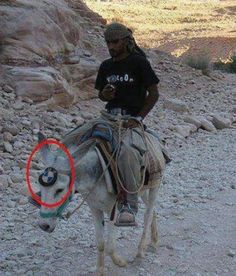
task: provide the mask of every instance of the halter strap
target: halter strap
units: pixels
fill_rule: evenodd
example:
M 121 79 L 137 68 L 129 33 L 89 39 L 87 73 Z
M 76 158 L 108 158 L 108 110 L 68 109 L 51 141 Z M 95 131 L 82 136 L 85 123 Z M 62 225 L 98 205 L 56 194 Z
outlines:
M 48 213 L 42 212 L 40 209 L 39 215 L 40 213 L 40 217 L 45 218 L 50 218 L 54 217 L 63 218 L 62 214 L 64 210 L 67 206 L 71 200 L 73 196 L 72 193 L 70 195 L 65 202 L 58 207 L 54 212 L 46 212 Z

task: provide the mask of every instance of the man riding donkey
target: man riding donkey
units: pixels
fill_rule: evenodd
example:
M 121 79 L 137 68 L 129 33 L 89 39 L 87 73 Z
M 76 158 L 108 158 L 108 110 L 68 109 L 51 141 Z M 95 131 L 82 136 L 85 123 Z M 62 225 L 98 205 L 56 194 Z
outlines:
M 90 145 L 90 142 L 94 140 L 100 141 L 105 139 L 109 140 L 112 145 L 110 148 L 110 156 L 103 158 L 109 160 L 104 168 L 104 176 L 108 165 L 115 153 L 115 159 L 113 163 L 113 170 L 108 170 L 112 175 L 112 179 L 118 187 L 112 187 L 118 198 L 118 207 L 119 213 L 115 219 L 115 226 L 132 226 L 136 225 L 135 216 L 138 210 L 138 192 L 142 187 L 147 177 L 147 152 L 149 152 L 147 145 L 145 127 L 142 122 L 158 100 L 159 96 L 157 85 L 159 81 L 146 57 L 145 53 L 138 47 L 132 35 L 132 31 L 124 25 L 117 23 L 113 23 L 107 26 L 104 34 L 105 38 L 111 58 L 104 61 L 100 66 L 96 80 L 95 87 L 99 92 L 99 98 L 103 101 L 107 102 L 106 107 L 106 111 L 101 111 L 101 117 L 92 120 L 81 126 L 74 129 L 70 132 L 62 139 L 62 143 L 67 147 L 80 145 L 84 143 Z M 163 146 L 158 143 L 167 162 L 170 161 Z M 104 161 L 101 156 L 102 147 L 98 152 L 102 164 Z M 30 199 L 31 203 L 35 204 L 34 200 Z M 97 147 L 105 143 L 98 143 Z M 103 132 L 104 128 L 106 133 Z
M 137 46 L 130 29 L 123 25 L 118 23 L 113 23 L 107 26 L 104 35 L 111 58 L 104 61 L 100 66 L 97 77 L 95 87 L 99 92 L 99 98 L 103 101 L 107 102 L 106 107 L 107 112 L 114 115 L 130 115 L 130 118 L 121 125 L 125 128 L 138 130 L 143 127 L 143 120 L 154 106 L 158 100 L 159 96 L 157 84 L 160 82 L 146 57 L 145 53 Z M 141 181 L 140 177 L 135 177 L 137 168 L 141 169 L 143 165 L 143 153 L 138 149 L 134 150 L 132 138 L 130 144 L 122 143 L 120 153 L 119 151 L 118 165 L 126 193 L 123 193 L 123 198 L 119 205 L 119 214 L 116 221 L 116 226 L 131 226 L 135 225 L 135 215 L 138 209 L 138 196 L 137 187 L 141 184 L 136 181 Z M 138 135 L 139 139 L 143 139 L 142 135 Z M 167 161 L 171 160 L 165 155 Z

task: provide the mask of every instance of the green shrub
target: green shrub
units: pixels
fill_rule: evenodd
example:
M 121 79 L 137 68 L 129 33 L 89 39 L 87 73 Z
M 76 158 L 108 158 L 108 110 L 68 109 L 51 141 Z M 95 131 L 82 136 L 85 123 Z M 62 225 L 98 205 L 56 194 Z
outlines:
M 220 70 L 231 73 L 236 73 L 236 54 L 235 54 L 230 57 L 229 61 L 226 62 L 220 61 L 214 63 L 214 69 L 219 70 Z
M 201 70 L 204 75 L 209 75 L 210 69 L 210 59 L 209 55 L 205 54 L 200 54 L 196 56 L 190 56 L 186 58 L 185 63 L 191 67 L 196 69 Z

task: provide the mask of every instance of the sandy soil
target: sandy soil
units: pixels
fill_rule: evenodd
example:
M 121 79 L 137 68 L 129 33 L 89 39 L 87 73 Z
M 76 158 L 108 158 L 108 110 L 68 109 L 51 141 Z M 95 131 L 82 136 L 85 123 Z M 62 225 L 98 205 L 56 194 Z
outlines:
M 99 13 L 110 22 L 114 20 L 128 25 L 134 30 L 136 39 L 143 47 L 154 48 L 170 53 L 183 59 L 187 56 L 206 53 L 210 56 L 212 60 L 226 59 L 236 51 L 236 6 L 234 0 L 218 1 L 213 0 L 205 1 L 186 0 L 154 1 L 133 1 L 119 0 L 107 1 L 85 0 L 86 4 L 93 10 Z

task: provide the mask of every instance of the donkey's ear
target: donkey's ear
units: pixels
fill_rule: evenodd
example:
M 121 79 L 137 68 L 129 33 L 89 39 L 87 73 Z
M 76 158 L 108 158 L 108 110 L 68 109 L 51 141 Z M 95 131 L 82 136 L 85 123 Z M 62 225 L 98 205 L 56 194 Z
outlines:
M 45 164 L 45 165 L 49 166 L 54 162 L 55 158 L 54 154 L 52 153 L 48 144 L 46 144 L 42 146 L 40 150 L 40 155 L 41 153 L 42 160 Z M 38 133 L 38 139 L 39 143 L 40 143 L 47 139 L 45 135 L 43 133 L 39 132 Z
M 47 138 L 43 133 L 39 131 L 38 134 L 38 141 L 39 143 L 47 139 Z

